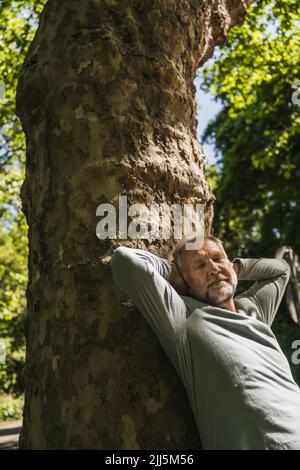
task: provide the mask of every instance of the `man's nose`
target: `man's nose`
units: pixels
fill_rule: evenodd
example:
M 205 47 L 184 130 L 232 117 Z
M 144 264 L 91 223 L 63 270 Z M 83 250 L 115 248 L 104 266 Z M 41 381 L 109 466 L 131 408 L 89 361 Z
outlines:
M 219 268 L 218 264 L 211 260 L 210 259 L 208 270 L 209 274 L 215 274 L 219 272 L 220 270 L 220 266 Z

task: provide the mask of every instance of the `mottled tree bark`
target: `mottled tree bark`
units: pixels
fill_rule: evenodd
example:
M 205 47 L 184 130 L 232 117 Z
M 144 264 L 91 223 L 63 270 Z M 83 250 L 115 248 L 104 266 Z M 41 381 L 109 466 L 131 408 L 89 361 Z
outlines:
M 137 310 L 119 301 L 107 263 L 114 246 L 124 244 L 148 249 L 157 254 L 167 257 L 170 247 L 165 241 L 148 244 L 108 240 L 100 241 L 96 236 L 96 207 L 104 201 L 117 205 L 119 194 L 127 194 L 129 203 L 205 203 L 206 230 L 210 232 L 213 197 L 205 179 L 203 153 L 196 137 L 195 77 L 197 68 L 211 56 L 215 45 L 223 42 L 229 28 L 243 19 L 251 0 L 80 0 L 49 0 L 41 16 L 38 29 L 27 55 L 18 85 L 17 112 L 21 119 L 27 142 L 26 178 L 22 188 L 23 207 L 29 226 L 29 279 L 27 292 L 28 306 L 25 408 L 20 444 L 25 449 L 85 448 L 114 449 L 200 449 L 200 440 L 183 385 L 157 339 Z

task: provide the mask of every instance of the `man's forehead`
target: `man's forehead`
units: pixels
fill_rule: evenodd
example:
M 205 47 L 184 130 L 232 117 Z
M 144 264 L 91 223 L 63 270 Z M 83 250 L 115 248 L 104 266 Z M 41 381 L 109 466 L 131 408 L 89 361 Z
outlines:
M 189 260 L 193 260 L 196 256 L 198 258 L 205 257 L 214 253 L 220 253 L 224 254 L 225 252 L 222 246 L 217 242 L 213 240 L 207 239 L 206 239 L 203 244 L 200 250 L 184 250 L 184 257 Z

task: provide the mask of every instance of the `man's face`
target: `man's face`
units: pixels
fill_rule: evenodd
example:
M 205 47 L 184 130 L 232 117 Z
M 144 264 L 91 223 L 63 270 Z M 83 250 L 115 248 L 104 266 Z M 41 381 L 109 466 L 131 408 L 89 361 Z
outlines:
M 233 268 L 233 264 L 228 258 L 222 246 L 213 240 L 205 239 L 201 250 L 186 250 L 182 253 L 181 257 L 184 276 L 189 286 L 191 295 L 204 302 L 215 306 L 222 305 L 233 297 L 237 284 L 237 276 Z

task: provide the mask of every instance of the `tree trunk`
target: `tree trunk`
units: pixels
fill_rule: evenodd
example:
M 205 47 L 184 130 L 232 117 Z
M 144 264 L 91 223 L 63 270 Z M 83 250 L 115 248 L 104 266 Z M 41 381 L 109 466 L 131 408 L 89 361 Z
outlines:
M 128 196 L 128 203 L 205 203 L 205 221 L 207 232 L 211 227 L 213 197 L 205 179 L 203 153 L 196 136 L 195 76 L 197 68 L 211 56 L 215 45 L 223 42 L 229 28 L 243 19 L 251 0 L 142 0 L 121 1 L 111 0 L 87 0 L 75 1 L 49 0 L 42 13 L 38 29 L 27 55 L 19 81 L 17 93 L 17 112 L 22 122 L 27 144 L 26 178 L 22 188 L 23 209 L 29 225 L 29 261 L 27 343 L 25 371 L 25 407 L 20 446 L 25 449 L 200 449 L 200 440 L 183 385 L 154 334 L 136 309 L 120 304 L 107 263 L 114 247 L 121 244 L 148 249 L 154 253 L 167 257 L 171 246 L 164 241 L 148 242 L 128 240 L 99 240 L 96 236 L 96 208 L 100 203 L 109 202 L 117 206 L 120 193 Z

